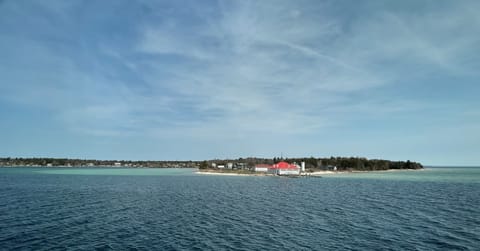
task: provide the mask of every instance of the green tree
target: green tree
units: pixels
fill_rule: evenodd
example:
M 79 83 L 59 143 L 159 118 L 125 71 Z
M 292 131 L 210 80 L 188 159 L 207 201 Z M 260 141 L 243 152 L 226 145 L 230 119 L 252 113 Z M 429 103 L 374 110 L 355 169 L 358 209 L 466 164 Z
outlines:
M 202 161 L 199 167 L 199 169 L 207 169 L 208 168 L 208 164 L 207 161 L 203 161 L 203 163 Z

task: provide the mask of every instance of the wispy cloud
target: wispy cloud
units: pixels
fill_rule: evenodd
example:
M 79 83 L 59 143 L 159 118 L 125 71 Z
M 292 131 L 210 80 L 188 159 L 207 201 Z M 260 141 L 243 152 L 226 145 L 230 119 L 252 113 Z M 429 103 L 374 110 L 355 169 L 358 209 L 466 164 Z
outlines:
M 255 141 L 311 136 L 316 137 L 337 127 L 345 127 L 373 119 L 387 121 L 396 118 L 412 118 L 415 114 L 448 113 L 439 102 L 425 94 L 430 89 L 451 83 L 437 82 L 436 76 L 463 80 L 478 77 L 479 56 L 475 53 L 479 48 L 480 9 L 476 1 L 429 5 L 428 3 L 392 4 L 372 2 L 362 3 L 338 3 L 315 1 L 252 1 L 170 2 L 136 1 L 125 4 L 121 1 L 109 4 L 55 1 L 28 4 L 6 0 L 0 6 L 0 100 L 51 112 L 55 120 L 74 133 L 111 137 L 139 137 L 161 139 L 195 138 L 207 141 L 212 138 L 241 140 L 246 135 L 256 135 Z M 459 100 L 445 100 L 441 103 L 453 104 Z M 436 94 L 445 98 L 448 93 Z

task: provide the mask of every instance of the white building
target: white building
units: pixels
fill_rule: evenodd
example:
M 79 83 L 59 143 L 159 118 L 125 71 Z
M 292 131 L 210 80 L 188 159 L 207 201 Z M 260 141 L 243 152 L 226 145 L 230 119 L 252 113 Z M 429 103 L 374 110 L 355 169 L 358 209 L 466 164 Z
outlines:
M 280 175 L 299 175 L 300 173 L 301 168 L 297 165 L 288 163 L 283 161 L 273 165 L 271 169 L 275 174 Z
M 296 169 L 277 169 L 277 174 L 280 175 L 299 175 L 300 173 L 300 169 L 298 168 Z
M 267 165 L 263 164 L 255 165 L 255 171 L 258 172 L 265 172 L 270 174 L 279 175 L 300 175 L 301 167 L 297 165 L 293 164 L 290 164 L 286 162 L 279 162 L 279 163 L 272 165 Z
M 264 173 L 268 172 L 269 168 L 271 168 L 271 165 L 259 164 L 254 166 L 256 167 L 254 168 L 255 172 L 266 172 Z

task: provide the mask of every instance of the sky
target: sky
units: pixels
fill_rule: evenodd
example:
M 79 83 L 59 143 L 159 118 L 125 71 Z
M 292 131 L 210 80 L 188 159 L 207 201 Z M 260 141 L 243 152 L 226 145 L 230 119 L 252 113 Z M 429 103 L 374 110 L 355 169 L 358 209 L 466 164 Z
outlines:
M 418 161 L 425 165 L 480 165 L 480 1 L 375 1 L 337 1 L 227 0 L 223 1 L 73 0 L 34 0 L 30 1 L 0 0 L 0 157 L 41 157 L 143 160 L 194 160 L 248 157 L 316 157 L 347 156 Z

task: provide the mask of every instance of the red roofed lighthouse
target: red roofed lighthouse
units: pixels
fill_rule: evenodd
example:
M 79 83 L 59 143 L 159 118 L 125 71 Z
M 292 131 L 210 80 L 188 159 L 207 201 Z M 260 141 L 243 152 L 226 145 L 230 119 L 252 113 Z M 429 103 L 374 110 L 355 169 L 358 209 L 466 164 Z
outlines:
M 300 169 L 301 169 L 298 165 L 292 164 L 291 164 L 283 161 L 273 165 L 272 166 L 270 169 L 272 174 L 273 173 L 279 175 L 299 175 L 300 173 Z

